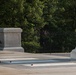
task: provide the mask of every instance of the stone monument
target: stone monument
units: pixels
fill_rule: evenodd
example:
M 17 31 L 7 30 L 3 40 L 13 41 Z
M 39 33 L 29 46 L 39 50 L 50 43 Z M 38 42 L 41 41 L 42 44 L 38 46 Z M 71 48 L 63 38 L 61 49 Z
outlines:
M 70 56 L 71 54 L 71 59 L 76 60 L 76 48 L 72 50 Z
M 1 50 L 13 51 L 17 51 L 24 52 L 24 50 L 21 46 L 21 35 L 22 29 L 20 28 L 0 28 L 0 50 L 3 51 Z

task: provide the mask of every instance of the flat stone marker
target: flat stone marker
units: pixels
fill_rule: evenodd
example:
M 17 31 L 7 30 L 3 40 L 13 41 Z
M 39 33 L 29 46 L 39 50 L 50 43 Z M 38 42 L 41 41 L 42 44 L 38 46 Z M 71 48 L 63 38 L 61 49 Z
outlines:
M 21 46 L 21 35 L 22 29 L 20 28 L 0 28 L 0 49 L 1 51 L 5 50 L 16 51 L 24 52 L 24 50 Z

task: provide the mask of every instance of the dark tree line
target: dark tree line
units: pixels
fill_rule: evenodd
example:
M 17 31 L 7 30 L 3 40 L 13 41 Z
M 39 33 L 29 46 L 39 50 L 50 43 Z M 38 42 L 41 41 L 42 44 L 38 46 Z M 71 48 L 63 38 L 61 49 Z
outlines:
M 76 3 L 75 5 L 76 1 L 74 0 L 0 0 L 0 27 L 19 27 L 23 29 L 22 38 L 22 45 L 24 48 L 26 52 L 70 52 L 76 45 Z

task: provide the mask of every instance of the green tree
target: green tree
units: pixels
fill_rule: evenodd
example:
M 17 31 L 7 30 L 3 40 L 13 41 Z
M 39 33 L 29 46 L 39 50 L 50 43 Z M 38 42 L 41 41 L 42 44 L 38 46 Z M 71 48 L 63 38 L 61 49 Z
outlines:
M 32 45 L 35 45 L 35 44 L 39 46 L 39 37 L 40 37 L 40 33 L 39 34 L 40 30 L 44 26 L 43 9 L 44 8 L 44 5 L 43 2 L 39 0 L 25 0 L 25 2 L 24 2 L 24 7 L 25 9 L 24 9 L 24 22 L 23 22 L 23 27 L 22 28 L 25 31 L 23 32 L 23 36 L 22 37 L 23 37 L 23 40 L 22 41 L 23 41 L 23 46 L 25 47 L 25 51 L 28 51 L 28 49 L 26 47 L 27 42 L 28 44 L 31 44 L 32 43 Z M 39 48 L 38 46 L 37 48 Z M 26 37 L 24 38 L 24 37 Z M 30 42 L 32 42 L 30 43 Z M 34 43 L 36 43 L 34 44 Z M 30 48 L 29 48 L 30 49 Z M 36 49 L 35 49 L 36 50 Z M 35 51 L 34 52 L 35 52 Z
M 42 53 L 43 51 L 46 52 L 51 52 L 51 49 L 53 41 L 53 37 L 56 37 L 50 33 L 55 33 L 56 32 L 58 28 L 56 24 L 57 22 L 54 17 L 55 14 L 54 14 L 58 8 L 57 6 L 58 2 L 58 0 L 45 0 L 44 3 L 45 7 L 43 12 L 44 12 L 43 16 L 44 18 L 45 26 L 44 26 L 42 30 L 41 28 L 41 33 L 42 31 L 40 38 L 41 36 L 41 41 L 40 39 L 41 45 L 43 48 Z
M 0 27 L 18 27 L 19 24 L 20 26 L 20 17 L 22 20 L 21 15 L 23 12 L 23 1 L 25 0 L 3 0 L 5 1 L 1 0 L 0 3 L 0 18 L 1 16 L 0 23 Z
M 44 16 L 44 17 L 46 24 L 43 29 L 44 33 L 42 37 L 41 38 L 45 39 L 43 42 L 44 46 L 43 44 L 43 52 L 45 48 L 45 52 L 57 52 L 72 51 L 70 50 L 76 46 L 75 40 L 76 41 L 75 37 L 76 38 L 75 34 L 76 26 L 76 22 L 75 24 L 76 20 L 76 12 L 75 14 L 76 9 L 75 0 L 49 0 L 45 1 Z M 50 33 L 46 35 L 45 32 L 46 32 Z
M 76 4 L 75 6 L 76 1 L 74 0 L 0 0 L 0 27 L 19 27 L 23 29 L 22 38 L 22 45 L 25 49 L 25 51 L 34 52 L 58 52 L 62 51 L 63 52 L 67 50 L 68 51 L 69 51 L 74 47 L 76 46 L 76 34 L 75 36 L 76 32 Z M 40 45 L 42 49 L 38 50 L 40 47 Z

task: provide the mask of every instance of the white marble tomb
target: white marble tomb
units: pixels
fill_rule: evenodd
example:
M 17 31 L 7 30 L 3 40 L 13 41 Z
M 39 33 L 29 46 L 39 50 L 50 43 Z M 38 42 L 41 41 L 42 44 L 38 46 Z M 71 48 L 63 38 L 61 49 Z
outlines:
M 21 46 L 21 35 L 22 29 L 20 28 L 0 28 L 0 50 L 4 50 L 17 51 L 24 52 L 24 50 Z

